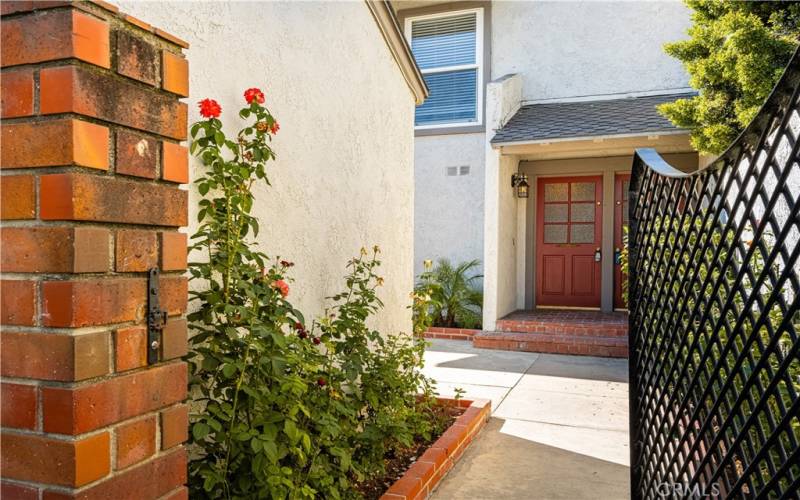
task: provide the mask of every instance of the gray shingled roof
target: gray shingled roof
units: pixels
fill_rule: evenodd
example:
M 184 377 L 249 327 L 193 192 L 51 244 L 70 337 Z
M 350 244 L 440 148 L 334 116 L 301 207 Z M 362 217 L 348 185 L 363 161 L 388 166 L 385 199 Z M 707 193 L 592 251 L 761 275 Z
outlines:
M 678 129 L 656 111 L 656 105 L 682 98 L 692 97 L 693 93 L 683 93 L 641 97 L 637 97 L 609 100 L 536 104 L 523 106 L 496 134 L 491 142 L 500 143 L 627 134 L 673 132 Z

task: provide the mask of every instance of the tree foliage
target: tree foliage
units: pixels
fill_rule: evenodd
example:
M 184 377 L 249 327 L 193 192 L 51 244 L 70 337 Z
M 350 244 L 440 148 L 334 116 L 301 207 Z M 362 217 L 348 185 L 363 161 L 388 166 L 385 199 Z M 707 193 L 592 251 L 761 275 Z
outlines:
M 678 127 L 689 129 L 693 146 L 703 153 L 720 154 L 753 119 L 782 73 L 800 38 L 800 2 L 749 2 L 710 0 L 686 0 L 686 4 L 693 10 L 692 18 L 693 24 L 688 31 L 689 39 L 665 44 L 665 52 L 682 61 L 690 77 L 690 85 L 699 91 L 699 95 L 659 106 L 659 111 Z

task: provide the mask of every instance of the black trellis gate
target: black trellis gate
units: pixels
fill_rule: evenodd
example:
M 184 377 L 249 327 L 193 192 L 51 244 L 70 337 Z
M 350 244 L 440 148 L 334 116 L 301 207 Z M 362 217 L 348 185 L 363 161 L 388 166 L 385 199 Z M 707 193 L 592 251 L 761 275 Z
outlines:
M 634 159 L 630 198 L 630 331 L 631 489 L 633 498 L 719 497 L 728 498 L 797 498 L 800 491 L 800 311 L 800 140 L 800 57 L 796 52 L 781 80 L 754 121 L 720 159 L 701 171 L 686 175 L 670 166 L 653 150 L 638 150 Z

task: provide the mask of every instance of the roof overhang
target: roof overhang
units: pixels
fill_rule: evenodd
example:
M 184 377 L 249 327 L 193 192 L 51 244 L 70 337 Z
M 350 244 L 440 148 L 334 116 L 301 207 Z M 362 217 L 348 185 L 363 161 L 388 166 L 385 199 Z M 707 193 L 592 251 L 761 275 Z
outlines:
M 368 7 L 374 18 L 393 57 L 397 63 L 413 95 L 417 105 L 421 105 L 429 94 L 427 87 L 397 20 L 393 10 L 388 1 L 382 0 L 365 0 Z
M 636 148 L 646 147 L 655 149 L 660 153 L 675 153 L 692 152 L 696 150 L 691 146 L 689 133 L 684 130 L 652 132 L 598 136 L 548 139 L 499 143 L 493 143 L 492 147 L 505 155 L 516 155 L 528 160 L 544 160 L 593 157 L 622 156 L 632 154 Z

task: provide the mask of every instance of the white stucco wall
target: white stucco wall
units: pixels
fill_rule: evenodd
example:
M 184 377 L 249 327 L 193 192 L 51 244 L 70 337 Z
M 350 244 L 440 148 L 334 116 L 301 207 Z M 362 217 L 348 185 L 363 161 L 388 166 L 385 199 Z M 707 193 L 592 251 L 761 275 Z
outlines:
M 115 3 L 124 11 L 190 42 L 187 53 L 190 64 L 190 122 L 200 118 L 195 103 L 206 96 L 220 101 L 227 130 L 234 134 L 240 122 L 237 113 L 243 102 L 242 90 L 256 85 L 265 91 L 267 104 L 282 126 L 273 144 L 279 159 L 271 166 L 271 187 L 257 186 L 255 214 L 260 218 L 262 232 L 257 239 L 266 253 L 295 261 L 291 298 L 309 317 L 323 313 L 326 297 L 342 289 L 346 261 L 364 246 L 381 245 L 385 284 L 379 294 L 387 306 L 376 322 L 376 327 L 393 332 L 410 330 L 409 293 L 413 286 L 413 96 L 364 2 L 252 2 L 248 3 L 188 2 L 139 2 L 127 0 Z M 198 193 L 190 191 L 190 234 L 195 230 Z
M 414 268 L 416 276 L 422 271 L 424 259 L 448 258 L 454 263 L 477 259 L 481 262 L 482 270 L 483 250 L 484 184 L 485 180 L 483 147 L 485 143 L 485 133 L 441 136 L 417 137 L 415 141 L 415 210 L 414 217 L 415 237 Z M 447 167 L 458 167 L 469 166 L 469 175 L 446 176 Z
M 491 72 L 492 80 L 510 72 L 522 75 L 523 85 L 522 97 L 525 101 L 594 95 L 667 90 L 688 87 L 688 78 L 679 61 L 665 54 L 662 49 L 663 43 L 685 38 L 690 22 L 690 11 L 681 1 L 622 2 L 600 1 L 526 2 L 501 1 L 492 3 L 492 23 Z
M 484 196 L 486 206 L 484 225 L 484 285 L 483 330 L 495 330 L 496 320 L 518 308 L 518 249 L 523 248 L 518 236 L 517 216 L 524 211 L 520 206 L 526 202 L 516 198 L 510 182 L 512 176 L 517 170 L 519 160 L 516 156 L 502 155 L 487 141 L 484 146 L 486 180 Z M 520 101 L 522 82 L 519 75 L 508 75 L 489 83 L 486 90 L 486 112 L 487 126 L 491 129 L 499 128 L 512 116 Z

